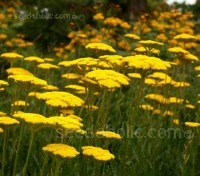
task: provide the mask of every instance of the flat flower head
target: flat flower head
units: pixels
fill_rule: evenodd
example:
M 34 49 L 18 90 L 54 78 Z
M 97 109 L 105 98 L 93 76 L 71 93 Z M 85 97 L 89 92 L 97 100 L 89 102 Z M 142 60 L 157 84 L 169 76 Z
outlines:
M 49 119 L 44 116 L 39 114 L 33 113 L 26 113 L 22 112 L 20 113 L 15 113 L 13 116 L 13 118 L 15 118 L 23 123 L 30 125 L 31 127 L 35 127 L 35 128 L 39 127 L 42 128 L 40 127 L 45 127 L 47 124 L 48 126 L 53 124 L 47 120 Z
M 189 40 L 189 42 L 192 41 L 197 40 L 197 37 L 190 34 L 184 33 L 177 35 L 173 38 L 180 41 L 188 42 Z
M 4 81 L 5 80 L 0 80 L 0 86 L 4 86 L 2 87 L 7 86 L 9 85 L 8 82 Z
M 78 79 L 82 77 L 83 76 L 76 73 L 65 73 L 67 74 L 63 74 L 62 77 L 62 78 L 69 79 Z
M 102 43 L 90 43 L 85 46 L 86 49 L 90 49 L 102 51 L 116 52 L 112 47 L 106 44 Z
M 30 104 L 29 103 L 22 100 L 18 100 L 14 102 L 10 105 L 13 106 L 29 106 Z
M 95 21 L 102 20 L 104 19 L 104 15 L 102 13 L 98 13 L 94 15 L 93 18 Z
M 39 68 L 45 70 L 55 69 L 59 69 L 59 66 L 48 63 L 42 63 L 36 66 Z
M 198 57 L 190 53 L 186 53 L 188 54 L 184 54 L 183 58 L 182 56 L 181 59 L 192 62 L 197 61 L 199 61 Z
M 137 73 L 128 73 L 128 76 L 131 78 L 141 79 L 141 74 Z
M 56 143 L 52 143 L 54 144 L 49 144 L 41 149 L 45 152 L 46 152 L 50 153 L 56 156 L 63 158 L 73 158 L 77 156 L 78 154 L 79 156 L 79 152 L 73 147 L 65 144 Z
M 138 42 L 144 46 L 144 47 L 149 48 L 155 48 L 160 47 L 165 45 L 163 43 L 151 40 L 142 40 Z
M 185 122 L 185 125 L 191 127 L 200 127 L 200 123 L 196 122 Z
M 42 93 L 37 96 L 38 99 L 42 99 L 45 100 L 46 104 L 51 105 L 49 106 L 60 107 L 79 107 L 83 105 L 84 101 L 80 98 L 72 94 L 67 92 L 57 91 L 51 91 L 53 92 L 48 92 Z
M 120 134 L 115 133 L 111 131 L 97 131 L 96 134 L 98 136 L 102 136 L 109 139 L 121 139 L 122 137 L 121 138 Z
M 123 57 L 125 58 L 121 61 L 125 64 L 126 62 L 127 67 L 130 68 L 145 70 L 166 70 L 172 66 L 169 63 L 162 60 L 160 58 L 147 56 L 145 55 L 136 55 L 134 56 L 129 56 Z
M 97 160 L 102 161 L 108 161 L 112 159 L 115 159 L 115 156 L 108 151 L 108 150 L 100 148 L 100 147 L 87 146 L 83 146 L 82 149 L 82 153 L 85 155 L 90 156 Z
M 6 116 L 6 113 L 1 111 L 0 112 L 0 118 L 2 116 Z
M 25 75 L 11 75 L 7 77 L 9 78 L 7 79 L 11 79 L 15 81 L 15 82 L 28 83 L 32 85 L 42 86 L 46 86 L 47 84 L 47 82 L 46 81 L 33 76 Z
M 44 59 L 41 58 L 36 56 L 30 56 L 23 59 L 26 60 L 24 61 L 31 62 L 40 63 L 44 63 Z
M 55 91 L 59 90 L 59 88 L 55 86 L 51 85 L 47 85 L 40 88 L 43 90 L 50 91 Z
M 178 47 L 171 47 L 173 48 L 169 48 L 168 50 L 170 53 L 179 54 L 188 54 L 189 52 L 188 51 L 183 49 L 184 48 Z
M 130 33 L 126 34 L 124 36 L 131 39 L 136 40 L 140 40 L 140 37 L 138 35 Z
M 0 125 L 5 126 L 16 125 L 20 123 L 19 121 L 10 117 L 6 116 L 1 116 L 0 119 Z
M 101 87 L 107 88 L 110 89 L 114 88 L 113 89 L 121 87 L 123 85 L 128 85 L 130 80 L 129 78 L 122 74 L 112 70 L 102 70 L 98 69 L 100 70 L 95 70 L 87 73 L 85 77 L 90 79 L 97 83 Z
M 25 57 L 21 55 L 16 53 L 3 53 L 2 55 L 1 53 L 1 58 L 3 58 L 7 60 L 8 61 L 16 61 Z
M 63 117 L 65 116 L 53 116 L 48 118 L 49 123 L 53 124 L 56 127 L 62 128 L 63 129 L 69 131 L 69 130 L 74 131 L 80 130 L 83 125 L 80 121 L 79 119 L 75 118 L 74 118 L 69 115 L 70 116 Z
M 141 109 L 150 111 L 154 110 L 153 106 L 152 106 L 148 104 L 142 104 L 138 106 L 141 108 Z
M 10 75 L 25 75 L 32 76 L 34 75 L 27 70 L 22 68 L 12 67 L 14 68 L 10 68 L 5 71 Z

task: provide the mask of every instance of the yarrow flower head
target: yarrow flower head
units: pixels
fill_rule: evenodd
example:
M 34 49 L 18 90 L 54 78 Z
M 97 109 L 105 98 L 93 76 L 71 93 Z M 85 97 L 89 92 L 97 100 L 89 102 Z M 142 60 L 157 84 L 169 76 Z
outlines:
M 41 58 L 36 56 L 31 56 L 24 58 L 25 61 L 30 62 L 40 63 L 44 63 L 45 62 L 44 59 Z
M 130 33 L 126 34 L 124 36 L 131 39 L 136 40 L 140 40 L 140 37 L 138 35 Z
M 83 105 L 84 101 L 80 98 L 72 94 L 67 92 L 57 91 L 51 91 L 53 92 L 48 92 L 42 93 L 36 96 L 38 99 L 42 99 L 45 100 L 46 104 L 51 106 L 58 107 L 79 107 Z
M 166 70 L 172 66 L 167 62 L 160 59 L 161 58 L 147 56 L 145 55 L 136 55 L 134 56 L 130 56 L 124 57 L 123 61 L 121 61 L 125 64 L 123 65 L 127 65 L 128 68 L 132 68 L 146 70 Z
M 86 45 L 85 48 L 88 49 L 98 50 L 103 51 L 116 52 L 112 47 L 106 44 L 102 43 L 90 43 Z
M 65 144 L 53 143 L 54 144 L 49 144 L 41 149 L 45 152 L 46 152 L 50 153 L 56 156 L 58 156 L 62 158 L 73 158 L 77 156 L 78 154 L 79 156 L 79 152 L 73 147 Z
M 197 37 L 190 34 L 184 33 L 177 35 L 174 37 L 174 39 L 187 42 L 188 41 L 198 40 L 197 39 Z
M 24 58 L 25 57 L 21 55 L 16 53 L 3 53 L 2 55 L 1 53 L 1 58 L 5 59 L 9 62 L 11 63 L 11 68 L 12 66 L 12 64 L 20 59 Z
M 32 76 L 34 75 L 27 70 L 22 68 L 12 67 L 14 68 L 10 68 L 5 71 L 10 75 L 25 75 Z
M 122 74 L 112 70 L 102 70 L 98 69 L 100 70 L 95 70 L 87 73 L 85 77 L 93 81 L 94 81 L 94 83 L 99 85 L 100 87 L 104 88 L 113 89 L 121 87 L 123 85 L 128 85 L 130 80 L 129 78 Z M 87 81 L 87 80 L 88 79 L 84 80 Z
M 46 81 L 33 76 L 25 75 L 11 75 L 7 77 L 9 78 L 7 79 L 11 79 L 15 81 L 16 82 L 26 83 L 30 83 L 32 85 L 43 86 L 47 85 L 47 82 Z
M 103 149 L 99 147 L 89 146 L 83 146 L 82 148 L 82 152 L 84 155 L 91 156 L 95 159 L 101 161 L 108 161 L 115 158 L 116 157 L 107 150 Z
M 20 123 L 20 122 L 15 119 L 12 118 L 8 116 L 1 116 L 0 119 L 0 125 L 5 126 L 16 125 Z
M 121 138 L 120 134 L 115 133 L 111 131 L 97 131 L 96 134 L 98 136 L 102 136 L 106 138 L 113 139 L 121 139 L 122 137 Z

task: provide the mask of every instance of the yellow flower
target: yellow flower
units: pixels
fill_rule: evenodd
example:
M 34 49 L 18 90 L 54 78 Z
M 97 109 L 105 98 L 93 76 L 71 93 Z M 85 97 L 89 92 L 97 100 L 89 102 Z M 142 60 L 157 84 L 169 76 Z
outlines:
M 126 66 L 127 64 L 129 68 L 133 68 L 145 70 L 150 70 L 148 69 L 157 70 L 166 70 L 172 66 L 167 62 L 164 61 L 159 58 L 155 57 L 151 57 L 144 55 L 136 55 L 134 56 L 130 56 L 124 57 L 123 61 L 122 61 Z
M 80 98 L 74 95 L 67 92 L 57 91 L 51 91 L 53 92 L 48 92 L 42 93 L 36 96 L 38 99 L 42 99 L 46 101 L 46 104 L 57 107 L 78 107 L 83 105 L 84 101 Z
M 73 147 L 65 144 L 53 143 L 54 144 L 49 144 L 41 149 L 45 152 L 48 152 L 54 155 L 64 158 L 73 158 L 77 156 L 78 154 L 79 156 L 79 152 Z
M 36 56 L 30 56 L 23 59 L 26 61 L 29 62 L 44 63 L 44 59 L 41 58 Z
M 128 75 L 130 78 L 134 78 L 141 79 L 141 74 L 137 73 L 128 73 Z
M 107 161 L 115 158 L 116 157 L 107 150 L 103 149 L 99 147 L 87 146 L 83 146 L 82 148 L 82 152 L 84 155 L 91 156 L 95 159 L 102 161 Z
M 138 35 L 130 33 L 123 35 L 128 38 L 130 38 L 134 40 L 140 40 L 140 37 Z
M 185 125 L 191 127 L 199 127 L 200 125 L 200 123 L 194 122 L 185 122 Z
M 7 38 L 7 35 L 5 34 L 0 34 L 0 40 L 3 40 Z
M 76 131 L 82 129 L 80 128 L 84 126 L 82 125 L 84 124 L 80 123 L 80 118 L 79 120 L 78 116 L 76 117 L 72 115 L 69 115 L 65 117 L 61 116 L 53 116 L 48 118 L 48 122 L 54 125 L 55 126 L 57 126 L 64 129 L 68 131 L 71 130 Z
M 138 47 L 134 49 L 136 52 L 141 53 L 147 53 L 148 51 L 148 49 L 144 47 Z M 153 53 L 159 55 L 160 53 L 160 51 L 159 50 L 154 48 L 155 49 L 151 49 L 151 53 Z
M 194 55 L 190 53 L 186 53 L 188 54 L 184 54 L 183 58 L 182 56 L 181 59 L 191 61 L 198 61 L 199 60 L 198 57 L 197 57 Z
M 6 116 L 6 113 L 1 111 L 0 112 L 0 118 L 2 116 Z
M 148 111 L 152 110 L 151 111 L 155 109 L 150 105 L 148 104 L 143 104 L 138 106 L 140 107 L 140 108 L 144 110 L 150 110 Z
M 33 84 L 34 85 L 43 86 L 47 85 L 47 82 L 46 81 L 33 76 L 25 75 L 11 75 L 7 77 L 9 78 L 7 79 L 12 79 L 16 82 L 20 82 Z
M 147 94 L 145 97 L 145 98 L 155 100 L 159 102 L 159 103 L 163 103 L 167 100 L 166 99 L 163 95 L 157 94 L 152 94 L 154 93 L 150 94 Z
M 123 85 L 128 85 L 130 80 L 129 78 L 122 74 L 112 70 L 102 70 L 98 69 L 100 70 L 95 70 L 87 73 L 85 77 L 90 79 L 99 84 L 100 87 L 103 87 L 111 89 L 116 88 L 122 87 L 120 86 Z
M 173 122 L 174 124 L 179 125 L 179 119 L 174 119 Z
M 121 60 L 124 58 L 120 55 L 103 55 L 98 58 L 102 61 L 99 62 L 104 61 L 106 63 L 108 63 L 108 65 L 117 66 L 121 66 L 122 64 Z M 100 66 L 100 63 L 99 64 Z
M 41 93 L 39 92 L 31 92 L 27 95 L 30 97 L 35 97 L 39 95 Z
M 74 110 L 67 108 L 60 108 L 59 111 L 62 115 L 66 115 L 70 114 L 70 115 L 75 113 Z
M 121 139 L 122 137 L 121 138 L 120 134 L 115 133 L 111 131 L 97 131 L 96 134 L 98 136 L 102 136 L 108 138 Z
M 72 89 L 79 91 L 85 91 L 85 87 L 78 85 L 69 85 L 65 86 L 65 88 Z
M 195 106 L 191 104 L 186 104 L 185 107 L 189 109 L 195 109 Z
M 44 58 L 44 61 L 49 62 L 53 62 L 55 60 L 52 58 Z
M 143 40 L 139 41 L 139 43 L 147 47 L 151 46 L 152 47 L 159 46 L 163 46 L 164 44 L 160 42 L 158 42 L 151 40 Z
M 0 86 L 8 86 L 9 85 L 8 82 L 4 81 L 5 80 L 0 80 Z
M 176 104 L 180 104 L 184 102 L 184 99 L 183 99 L 176 97 L 171 97 L 167 99 L 167 103 Z
M 46 70 L 53 69 L 58 69 L 59 67 L 59 66 L 48 63 L 42 63 L 36 66 L 38 67 L 38 68 Z
M 29 106 L 30 104 L 29 103 L 22 100 L 19 100 L 15 101 L 15 102 L 10 105 L 12 106 Z
M 19 120 L 18 122 L 17 120 L 7 116 L 1 116 L 0 119 L 0 125 L 8 126 L 11 125 L 19 124 Z
M 22 68 L 12 67 L 14 68 L 10 68 L 5 71 L 10 75 L 26 75 L 33 76 L 33 74 L 29 72 L 29 71 Z
M 197 36 L 196 38 L 195 36 L 185 33 L 177 35 L 174 37 L 174 39 L 182 41 L 188 41 L 197 40 Z
M 102 43 L 90 43 L 86 45 L 85 48 L 88 49 L 92 49 L 96 50 L 105 51 L 116 52 L 112 47 L 106 44 Z
M 1 58 L 5 59 L 12 64 L 11 65 L 11 67 L 13 63 L 18 60 L 23 58 L 23 56 L 16 53 L 3 53 L 2 55 L 1 53 Z
M 30 125 L 30 127 L 34 128 L 35 129 L 39 129 L 37 128 L 41 129 L 39 128 L 44 127 L 47 125 L 47 126 L 51 126 L 54 124 L 50 121 L 49 120 L 49 119 L 40 114 L 32 113 L 18 112 L 14 114 L 13 117 L 14 118 L 15 118 L 23 123 Z
M 63 74 L 62 77 L 66 79 L 78 79 L 82 77 L 81 75 L 74 73 L 65 73 L 67 74 Z
M 179 54 L 188 54 L 189 52 L 180 47 L 172 47 L 174 48 L 169 48 L 168 51 L 172 53 Z
M 195 71 L 200 71 L 200 66 L 196 66 L 195 69 Z
M 122 22 L 120 25 L 122 28 L 129 29 L 131 28 L 131 25 L 130 24 L 126 22 Z
M 59 88 L 55 86 L 51 85 L 48 85 L 41 87 L 42 90 L 53 91 L 59 90 Z
M 104 19 L 104 15 L 102 13 L 98 13 L 94 15 L 93 18 L 95 20 L 103 20 Z

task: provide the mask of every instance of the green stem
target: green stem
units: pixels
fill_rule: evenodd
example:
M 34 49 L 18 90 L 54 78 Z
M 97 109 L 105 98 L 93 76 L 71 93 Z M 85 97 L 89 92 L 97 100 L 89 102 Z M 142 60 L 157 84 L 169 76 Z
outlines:
M 40 176 L 43 176 L 44 175 L 44 171 L 48 158 L 48 156 L 45 152 L 45 156 L 43 162 L 42 167 L 40 171 Z
M 21 142 L 23 134 L 23 126 L 20 127 L 19 140 L 18 141 L 16 154 L 14 164 L 13 174 L 11 175 L 16 176 L 16 173 L 17 165 L 19 157 L 19 153 L 21 146 Z
M 100 118 L 104 118 L 102 116 L 104 104 L 106 95 L 106 90 L 104 90 L 102 97 L 102 99 L 98 114 L 96 122 L 94 129 L 94 132 L 96 132 L 98 125 L 99 120 L 101 120 L 101 125 L 103 125 L 102 122 L 103 124 L 103 119 Z
M 5 128 L 4 135 L 3 147 L 2 158 L 2 164 L 1 175 L 4 176 L 5 160 L 6 156 L 6 147 L 7 135 L 7 131 Z
M 33 144 L 34 137 L 35 133 L 34 130 L 31 130 L 31 135 L 29 147 L 26 160 L 23 170 L 22 176 L 25 176 L 28 164 L 30 157 L 31 151 Z
M 56 166 L 54 174 L 54 176 L 59 176 L 60 166 L 61 168 L 62 162 L 62 161 L 58 159 L 56 159 Z
M 138 107 L 142 94 L 143 90 L 145 83 L 144 85 L 145 81 L 145 77 L 142 75 L 141 81 L 139 87 L 138 93 L 135 101 L 135 106 L 133 110 L 131 118 L 128 120 L 130 120 L 130 124 L 128 125 L 133 126 L 133 123 L 136 117 L 136 111 Z

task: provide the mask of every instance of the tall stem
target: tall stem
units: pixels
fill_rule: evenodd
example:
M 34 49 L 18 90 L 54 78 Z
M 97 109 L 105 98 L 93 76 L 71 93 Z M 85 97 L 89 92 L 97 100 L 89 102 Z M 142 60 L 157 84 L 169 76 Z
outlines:
M 5 160 L 6 156 L 6 147 L 7 135 L 7 131 L 5 128 L 4 135 L 3 147 L 2 158 L 2 164 L 1 175 L 4 176 Z
M 22 176 L 25 176 L 26 174 L 26 172 L 28 164 L 30 157 L 31 151 L 33 144 L 34 137 L 35 133 L 34 130 L 31 130 L 31 135 L 29 147 L 26 160 L 23 170 Z
M 14 164 L 13 174 L 11 175 L 16 176 L 16 173 L 17 165 L 19 157 L 19 153 L 21 146 L 21 142 L 23 134 L 23 126 L 20 127 L 19 140 L 18 141 L 16 154 Z

